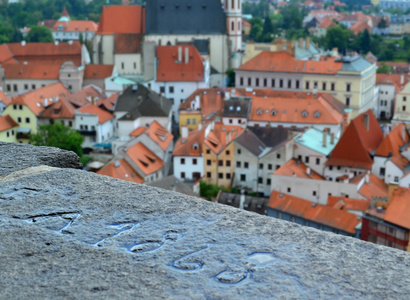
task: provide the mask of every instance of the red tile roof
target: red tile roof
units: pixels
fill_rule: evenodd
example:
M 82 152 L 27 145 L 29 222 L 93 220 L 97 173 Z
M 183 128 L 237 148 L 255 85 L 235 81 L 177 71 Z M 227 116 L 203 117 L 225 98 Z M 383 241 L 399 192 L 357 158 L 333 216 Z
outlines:
M 126 34 L 116 34 L 115 36 L 114 47 L 114 52 L 117 54 L 128 54 L 141 53 L 143 37 L 143 34 L 140 34 L 128 33 Z
M 158 122 L 154 120 L 147 129 L 146 129 L 144 133 L 154 141 L 162 150 L 166 151 L 171 143 L 172 143 L 173 139 L 174 136 L 166 129 L 161 126 Z
M 297 60 L 291 55 L 285 52 L 270 52 L 264 51 L 238 68 L 237 70 L 251 70 L 256 71 L 279 72 L 293 73 L 328 74 L 336 74 L 342 67 L 342 62 L 324 61 L 311 61 Z
M 14 55 L 11 51 L 8 46 L 8 44 L 3 44 L 1 45 L 0 46 L 0 64 L 4 66 L 6 64 L 14 63 L 18 63 L 16 59 L 15 60 Z
M 398 225 L 405 228 L 410 229 L 410 188 L 398 187 L 393 193 L 390 200 L 384 216 L 384 220 L 391 223 Z
M 217 154 L 224 150 L 231 142 L 242 133 L 243 133 L 244 129 L 239 126 L 225 125 L 221 123 L 215 123 L 213 128 L 205 138 L 204 143 L 210 150 Z
M 401 91 L 404 87 L 410 80 L 410 77 L 409 77 L 404 74 L 393 74 L 377 73 L 376 76 L 376 83 L 377 85 L 388 84 L 394 85 L 397 91 Z
M 327 18 L 323 19 L 321 23 L 316 27 L 318 27 L 326 29 L 336 26 L 337 26 L 332 20 L 331 18 Z
M 383 133 L 372 111 L 368 110 L 357 117 L 353 120 L 351 122 L 335 147 L 326 163 L 327 165 L 336 166 L 342 166 L 358 168 L 371 170 L 372 168 L 373 160 L 370 153 L 375 152 L 383 140 Z M 369 123 L 369 127 L 367 130 L 364 123 L 366 118 L 368 118 Z
M 132 182 L 137 183 L 142 183 L 145 181 L 144 180 L 139 174 L 135 172 L 131 166 L 123 159 L 119 160 L 113 161 L 108 164 L 98 171 L 96 172 L 97 174 L 109 176 L 115 178 Z
M 98 27 L 98 26 L 95 22 L 91 21 L 83 20 L 71 20 L 67 22 L 63 21 L 59 21 L 54 24 L 52 31 L 60 31 L 59 27 L 61 24 L 62 28 L 62 31 L 71 32 L 96 32 Z
M 84 73 L 84 79 L 104 79 L 109 77 L 113 75 L 114 65 L 97 65 L 89 64 L 85 66 Z
M 93 99 L 98 103 L 99 100 L 103 100 L 106 97 L 102 94 L 94 86 L 90 85 L 75 93 L 68 96 L 67 97 L 66 99 L 71 102 L 74 106 L 79 107 L 85 106 L 86 105 L 92 103 Z
M 178 46 L 157 46 L 156 50 L 157 60 L 157 81 L 204 81 L 204 66 L 202 57 L 194 45 L 180 45 Z M 179 62 L 179 52 L 181 55 L 181 59 Z M 186 52 L 188 50 L 188 57 L 187 59 Z
M 325 180 L 323 177 L 313 170 L 305 165 L 305 164 L 295 159 L 290 159 L 287 163 L 283 165 L 273 173 L 274 175 L 283 176 L 293 176 L 301 178 L 311 179 L 318 180 Z
M 315 99 L 313 95 L 306 96 L 308 95 L 305 93 L 299 93 L 292 97 L 293 93 L 291 93 L 283 97 L 277 97 L 273 96 L 272 98 L 253 97 L 249 116 L 249 121 L 288 123 L 315 124 L 330 124 L 335 125 L 343 123 L 343 115 L 333 107 L 321 96 L 319 96 Z
M 357 215 L 340 209 L 318 204 L 314 204 L 310 201 L 287 194 L 284 194 L 277 191 L 273 190 L 268 202 L 267 207 L 299 217 L 308 220 L 334 228 L 353 234 L 356 233 L 355 227 L 361 222 Z
M 192 156 L 197 157 L 202 156 L 202 144 L 204 140 L 204 137 L 206 126 L 202 126 L 204 128 L 195 130 L 189 132 L 187 138 L 179 138 L 174 147 L 173 156 Z
M 97 105 L 102 108 L 104 108 L 109 111 L 113 111 L 117 100 L 119 96 L 119 94 L 118 93 L 114 93 L 109 97 L 105 99 L 100 99 L 97 101 Z
M 98 27 L 97 34 L 100 35 L 118 33 L 139 33 L 141 34 L 145 32 L 145 10 L 144 6 L 135 5 L 129 6 L 118 6 L 114 5 L 106 6 L 104 5 L 100 20 Z
M 359 199 L 349 198 L 344 197 L 328 196 L 327 206 L 347 211 L 352 210 L 364 212 L 368 209 L 372 201 Z
M 358 175 L 351 180 L 350 183 L 352 184 L 356 184 L 358 185 L 364 180 L 363 184 L 358 191 L 360 195 L 361 195 L 368 200 L 372 200 L 372 197 L 381 197 L 383 198 L 388 196 L 388 185 L 381 179 L 372 173 L 369 174 L 369 179 L 367 183 L 364 178 L 367 175 L 364 171 L 363 173 Z
M 74 119 L 75 117 L 74 112 L 75 114 L 75 107 L 68 101 L 64 99 L 62 99 L 55 103 L 53 103 L 49 106 L 41 113 L 40 118 L 57 119 Z
M 372 31 L 372 28 L 368 25 L 366 21 L 359 21 L 351 26 L 350 30 L 356 35 L 358 35 L 360 33 L 365 31 L 366 29 L 371 35 Z
M 50 104 L 66 97 L 69 93 L 65 87 L 59 82 L 54 84 L 43 87 L 39 89 L 22 94 L 14 97 L 13 96 L 9 105 L 16 104 L 20 104 L 25 105 L 37 116 L 44 111 L 45 107 L 45 100 L 47 100 L 47 105 L 51 105 Z
M 222 113 L 224 105 L 225 95 L 225 89 L 221 88 L 211 88 L 207 89 L 198 89 L 190 95 L 184 103 L 180 104 L 179 111 L 187 110 L 191 110 L 191 102 L 195 100 L 196 96 L 200 96 L 200 105 L 201 115 L 206 117 L 212 114 L 218 113 Z
M 163 168 L 165 164 L 163 160 L 162 160 L 145 146 L 141 142 L 134 145 L 127 150 L 127 154 L 132 160 L 142 171 L 146 175 L 148 175 L 158 171 Z
M 0 132 L 11 129 L 12 128 L 17 127 L 20 125 L 12 119 L 9 115 L 3 115 L 5 116 L 0 116 Z
M 390 133 L 384 138 L 382 142 L 379 146 L 374 156 L 390 157 L 388 156 L 400 156 L 400 148 L 409 142 L 409 136 L 405 126 L 402 122 L 398 126 L 394 127 Z
M 88 104 L 88 105 L 82 107 L 78 109 L 79 112 L 84 114 L 97 115 L 98 117 L 98 122 L 101 124 L 103 124 L 114 117 L 115 116 L 105 110 L 102 109 L 97 106 L 92 104 Z
M 26 64 L 7 64 L 4 66 L 5 72 L 5 77 L 8 79 L 28 79 L 49 80 L 59 80 L 59 72 L 61 67 L 61 63 L 52 63 L 46 64 L 39 62 L 31 62 Z

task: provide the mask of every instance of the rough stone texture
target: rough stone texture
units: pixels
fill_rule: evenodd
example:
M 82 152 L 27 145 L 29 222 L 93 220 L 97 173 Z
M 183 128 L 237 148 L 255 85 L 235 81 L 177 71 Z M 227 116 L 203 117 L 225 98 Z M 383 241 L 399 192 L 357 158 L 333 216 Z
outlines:
M 46 298 L 69 299 L 109 299 L 163 298 L 176 299 L 237 299 L 302 298 L 323 299 L 336 298 L 407 299 L 410 292 L 410 257 L 408 253 L 320 231 L 176 193 L 76 170 L 38 167 L 27 169 L 0 179 L 0 299 L 42 299 Z
M 50 147 L 40 147 L 15 143 L 10 143 L 0 142 L 0 177 L 16 171 L 35 166 L 45 165 L 53 167 L 81 169 L 82 165 L 79 160 L 78 155 L 73 152 Z

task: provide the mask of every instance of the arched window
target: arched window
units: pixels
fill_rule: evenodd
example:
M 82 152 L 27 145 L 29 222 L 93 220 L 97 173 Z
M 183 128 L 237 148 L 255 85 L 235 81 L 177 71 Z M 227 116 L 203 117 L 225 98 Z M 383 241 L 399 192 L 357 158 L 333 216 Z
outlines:
M 231 30 L 234 31 L 234 21 L 232 21 L 231 24 Z

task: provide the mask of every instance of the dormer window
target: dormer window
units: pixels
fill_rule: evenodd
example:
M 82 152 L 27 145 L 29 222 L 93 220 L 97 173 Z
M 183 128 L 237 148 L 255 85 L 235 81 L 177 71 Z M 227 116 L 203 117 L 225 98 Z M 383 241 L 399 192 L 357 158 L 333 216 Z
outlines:
M 262 109 L 258 109 L 257 111 L 257 115 L 262 115 Z
M 305 110 L 303 111 L 302 112 L 302 117 L 307 117 L 308 116 L 308 112 Z
M 63 27 L 60 23 L 58 26 L 58 31 L 62 31 L 63 29 Z
M 273 109 L 272 111 L 271 109 L 271 114 L 272 116 L 276 116 L 277 112 L 277 111 Z
M 315 111 L 314 116 L 315 118 L 319 118 L 320 116 L 320 112 L 319 111 Z
M 198 150 L 199 149 L 199 145 L 196 143 L 194 144 L 193 145 L 193 150 Z

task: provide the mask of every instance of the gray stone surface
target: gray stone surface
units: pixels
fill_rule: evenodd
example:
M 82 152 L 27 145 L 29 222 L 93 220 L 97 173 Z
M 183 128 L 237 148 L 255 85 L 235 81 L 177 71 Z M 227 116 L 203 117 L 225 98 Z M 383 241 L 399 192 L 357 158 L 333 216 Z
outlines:
M 138 298 L 159 299 L 251 299 L 296 298 L 324 299 L 335 298 L 407 299 L 410 292 L 410 257 L 408 253 L 312 229 L 176 193 L 72 169 L 60 169 L 40 166 L 23 170 L 0 179 L 0 299 L 91 299 L 134 299 Z
M 78 155 L 73 152 L 50 147 L 38 147 L 30 145 L 26 145 L 15 143 L 10 143 L 0 142 L 0 177 L 16 171 L 35 166 L 46 165 L 53 167 L 64 168 L 73 168 L 78 169 L 82 168 L 82 164 L 80 163 Z

